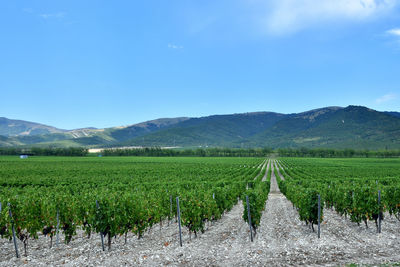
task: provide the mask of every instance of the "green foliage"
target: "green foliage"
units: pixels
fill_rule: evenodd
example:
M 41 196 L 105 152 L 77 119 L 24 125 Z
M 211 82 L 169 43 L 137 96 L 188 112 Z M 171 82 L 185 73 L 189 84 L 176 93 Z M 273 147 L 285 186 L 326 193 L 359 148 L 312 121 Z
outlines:
M 388 211 L 390 215 L 394 215 L 400 222 L 400 187 L 396 186 L 387 186 L 384 191 L 383 194 L 383 199 L 384 209 Z

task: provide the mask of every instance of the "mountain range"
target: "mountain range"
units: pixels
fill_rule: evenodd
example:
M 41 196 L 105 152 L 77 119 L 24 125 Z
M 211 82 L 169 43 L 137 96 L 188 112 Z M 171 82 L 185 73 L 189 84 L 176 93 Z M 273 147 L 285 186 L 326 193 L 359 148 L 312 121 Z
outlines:
M 285 114 L 270 112 L 258 112 L 224 115 L 217 115 L 195 118 L 182 117 L 174 118 L 164 118 L 143 122 L 138 124 L 101 129 L 91 128 L 68 130 L 31 122 L 0 117 L 0 147 L 18 146 L 23 147 L 37 146 L 44 147 L 69 147 L 82 146 L 92 148 L 103 147 L 149 146 L 172 147 L 252 147 L 291 148 L 305 147 L 314 148 L 318 147 L 329 148 L 377 149 L 400 149 L 400 112 L 381 112 L 361 106 L 349 106 L 344 108 L 340 107 L 327 107 L 294 114 Z

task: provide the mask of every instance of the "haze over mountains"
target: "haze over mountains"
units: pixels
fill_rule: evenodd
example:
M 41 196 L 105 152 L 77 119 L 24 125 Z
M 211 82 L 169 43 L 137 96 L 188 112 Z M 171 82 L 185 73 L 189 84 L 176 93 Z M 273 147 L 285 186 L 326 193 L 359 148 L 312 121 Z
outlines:
M 311 147 L 369 149 L 400 149 L 400 112 L 380 112 L 361 106 L 349 106 L 345 108 L 337 107 L 328 107 L 295 114 L 283 114 L 271 112 L 260 112 L 225 115 L 218 115 L 196 118 L 164 118 L 127 126 L 122 126 L 103 129 L 89 128 L 70 130 L 61 129 L 37 123 L 0 118 L 0 146 L 4 147 L 13 146 L 46 146 L 65 147 L 74 146 L 97 147 L 139 146 L 184 147 L 269 147 L 273 148 L 294 147 Z

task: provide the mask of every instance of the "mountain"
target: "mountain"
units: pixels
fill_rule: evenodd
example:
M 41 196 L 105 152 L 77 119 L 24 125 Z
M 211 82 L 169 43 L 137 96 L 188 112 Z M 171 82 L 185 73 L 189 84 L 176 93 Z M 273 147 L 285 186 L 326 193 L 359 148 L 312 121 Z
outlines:
M 269 112 L 256 112 L 250 113 L 227 115 L 217 115 L 205 117 L 188 119 L 169 128 L 161 130 L 139 138 L 134 138 L 121 144 L 124 145 L 133 145 L 138 146 L 142 145 L 159 146 L 232 146 L 233 143 L 239 143 L 244 141 L 261 131 L 269 128 L 284 117 L 284 114 Z
M 21 136 L 38 135 L 56 133 L 61 133 L 66 131 L 64 130 L 53 127 L 37 123 L 20 120 L 14 120 L 8 119 L 4 117 L 0 117 L 0 135 L 5 136 Z
M 141 123 L 132 125 L 125 127 L 119 127 L 113 128 L 109 131 L 109 135 L 115 140 L 121 142 L 137 137 L 152 133 L 163 129 L 167 129 L 178 124 L 190 119 L 186 117 L 179 117 L 177 118 L 165 118 L 154 120 L 148 121 Z
M 327 107 L 294 114 L 283 114 L 271 112 L 259 112 L 224 115 L 217 115 L 195 118 L 166 118 L 154 120 L 132 125 L 101 129 L 89 128 L 70 130 L 61 130 L 50 126 L 1 118 L 8 123 L 8 131 L 2 130 L 0 137 L 0 146 L 52 146 L 61 147 L 74 146 L 97 147 L 150 146 L 175 147 L 252 147 L 291 148 L 308 147 L 371 149 L 400 149 L 400 112 L 380 112 L 361 106 L 349 106 L 345 108 L 339 107 Z M 11 122 L 24 122 L 25 127 L 16 128 L 11 131 L 17 124 Z M 41 128 L 44 134 L 36 134 Z M 6 124 L 2 123 L 4 129 Z
M 62 132 L 48 133 L 37 135 L 27 135 L 23 134 L 16 136 L 8 136 L 7 141 L 3 140 L 0 146 L 26 145 L 27 146 L 54 146 L 58 147 L 81 146 L 89 146 L 89 147 L 110 145 L 119 143 L 137 137 L 143 136 L 159 130 L 164 129 L 188 119 L 184 117 L 180 117 L 178 118 L 163 118 L 144 122 L 132 125 L 115 127 L 102 129 L 90 128 L 86 128 L 71 130 L 62 130 Z
M 253 145 L 258 146 L 281 147 L 317 147 L 348 148 L 367 149 L 400 148 L 400 118 L 381 112 L 359 106 L 350 106 L 345 108 L 328 108 L 292 115 L 282 120 L 266 131 L 255 136 L 251 141 Z

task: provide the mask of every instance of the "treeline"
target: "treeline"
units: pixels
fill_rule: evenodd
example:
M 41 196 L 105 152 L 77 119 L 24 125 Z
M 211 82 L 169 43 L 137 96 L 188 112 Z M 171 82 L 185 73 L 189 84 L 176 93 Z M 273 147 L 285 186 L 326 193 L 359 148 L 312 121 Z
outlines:
M 88 149 L 79 147 L 61 148 L 41 148 L 36 147 L 27 149 L 15 148 L 0 148 L 0 155 L 19 155 L 24 154 L 38 156 L 87 156 L 88 154 Z
M 201 148 L 193 149 L 166 149 L 158 147 L 150 148 L 136 148 L 132 149 L 116 148 L 105 149 L 100 153 L 104 156 L 134 156 L 169 157 L 189 156 L 202 157 L 266 157 L 273 153 L 275 153 L 282 157 L 307 157 L 330 158 L 341 158 L 362 157 L 381 158 L 400 157 L 400 150 L 387 150 L 375 151 L 365 150 L 343 149 L 315 148 L 316 149 L 304 148 L 295 149 L 289 148 L 283 148 L 275 150 L 268 148 L 240 149 L 242 148 L 209 148 L 205 149 Z M 0 155 L 16 155 L 25 154 L 39 156 L 85 156 L 89 155 L 88 149 L 80 147 L 60 148 L 43 148 L 35 147 L 30 149 L 14 148 L 0 148 Z
M 196 149 L 186 149 L 182 150 L 172 149 L 164 149 L 157 147 L 152 148 L 146 148 L 124 149 L 105 149 L 102 153 L 102 155 L 107 156 L 171 156 L 169 157 L 178 156 L 186 156 L 209 157 L 265 157 L 274 151 L 269 148 L 247 149 L 223 148 L 212 148 L 204 149 L 200 148 Z
M 305 148 L 295 149 L 287 148 L 283 149 L 277 149 L 279 156 L 284 157 L 309 157 L 332 158 L 341 158 L 360 157 L 364 157 L 368 158 L 369 157 L 373 158 L 375 157 L 379 158 L 400 157 L 400 150 L 387 150 L 375 151 L 365 150 L 343 149 L 316 148 L 314 149 Z

